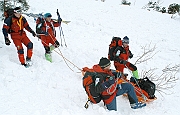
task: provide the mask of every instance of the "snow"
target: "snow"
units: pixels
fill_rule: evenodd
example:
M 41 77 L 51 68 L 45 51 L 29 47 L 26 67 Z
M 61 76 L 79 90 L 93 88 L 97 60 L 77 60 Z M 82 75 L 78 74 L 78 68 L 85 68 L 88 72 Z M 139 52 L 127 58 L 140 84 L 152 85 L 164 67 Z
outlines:
M 0 115 L 86 115 L 109 115 L 107 114 L 116 115 L 151 115 L 153 114 L 158 115 L 162 114 L 167 115 L 171 114 L 175 115 L 179 115 L 180 111 L 178 108 L 180 102 L 179 97 L 180 95 L 179 90 L 180 84 L 179 80 L 176 82 L 174 87 L 169 90 L 173 93 L 169 95 L 163 94 L 163 97 L 160 93 L 156 92 L 157 100 L 147 104 L 147 106 L 141 109 L 134 110 L 130 108 L 128 100 L 122 96 L 117 97 L 117 106 L 118 111 L 108 111 L 102 103 L 94 105 L 90 104 L 87 110 L 84 107 L 87 97 L 82 86 L 82 77 L 80 69 L 86 66 L 91 67 L 99 62 L 100 57 L 107 57 L 108 51 L 108 46 L 111 40 L 112 36 L 116 36 L 123 37 L 127 35 L 130 39 L 130 48 L 134 56 L 130 61 L 130 62 L 134 63 L 143 52 L 142 46 L 152 47 L 156 45 L 155 55 L 152 59 L 145 63 L 137 64 L 138 71 L 147 70 L 154 68 L 157 68 L 154 74 L 161 74 L 163 69 L 169 64 L 172 66 L 179 64 L 180 54 L 180 50 L 179 45 L 180 41 L 179 37 L 180 23 L 180 16 L 175 16 L 177 17 L 171 20 L 171 15 L 161 13 L 153 11 L 148 11 L 142 8 L 150 0 L 131 0 L 132 6 L 124 6 L 120 4 L 120 0 L 106 0 L 104 3 L 99 0 L 49 0 L 29 0 L 30 10 L 29 8 L 28 13 L 42 13 L 50 12 L 53 16 L 53 18 L 57 18 L 56 14 L 56 10 L 59 9 L 62 19 L 72 21 L 67 25 L 62 23 L 62 27 L 67 47 L 63 46 L 56 50 L 57 52 L 61 51 L 62 55 L 57 54 L 54 50 L 52 54 L 53 60 L 52 64 L 44 59 L 44 49 L 40 41 L 27 32 L 28 37 L 30 38 L 34 45 L 33 58 L 32 56 L 33 66 L 29 68 L 22 67 L 18 60 L 16 48 L 12 42 L 10 46 L 5 46 L 2 31 L 0 35 L 0 58 Z M 167 6 L 172 3 L 176 3 L 180 4 L 180 0 L 163 0 L 161 6 Z M 35 24 L 34 19 L 25 15 L 31 27 L 35 30 Z M 56 28 L 57 32 L 57 38 L 60 42 L 59 28 Z M 66 64 L 62 56 L 63 55 L 67 59 L 66 61 L 69 67 Z M 175 77 L 179 78 L 179 70 Z M 3 25 L 3 21 L 1 21 L 0 25 Z M 124 70 L 128 73 L 130 71 Z

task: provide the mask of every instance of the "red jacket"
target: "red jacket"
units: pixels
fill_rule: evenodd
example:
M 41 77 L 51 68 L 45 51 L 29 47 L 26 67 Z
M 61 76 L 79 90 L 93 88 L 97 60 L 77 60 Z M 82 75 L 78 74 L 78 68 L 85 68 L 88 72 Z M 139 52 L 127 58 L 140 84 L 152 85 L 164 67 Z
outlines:
M 128 60 L 129 56 L 130 56 L 129 47 L 129 46 L 125 47 L 122 47 L 122 49 L 120 49 L 121 52 L 119 56 L 120 60 Z
M 55 37 L 55 27 L 61 26 L 60 25 L 60 23 L 56 22 L 51 19 L 51 21 L 49 22 L 44 19 L 39 20 L 41 19 L 37 19 L 36 23 L 37 25 L 41 23 L 42 23 L 42 25 L 41 29 L 42 33 L 48 32 L 48 34 L 49 34 L 54 37 Z
M 31 32 L 29 31 L 33 31 L 32 30 L 29 25 L 26 19 L 26 17 L 25 19 L 22 15 L 20 18 L 18 18 L 14 16 L 12 17 L 10 17 L 6 19 L 3 25 L 3 33 L 6 38 L 8 37 L 8 33 L 10 32 L 12 40 L 15 36 L 15 38 L 19 38 L 20 36 L 24 36 L 24 35 L 26 36 L 24 29 L 24 27 L 27 31 Z
M 41 40 L 43 45 L 45 46 L 49 46 L 49 43 L 54 44 L 56 40 L 56 34 L 55 27 L 61 26 L 60 25 L 60 23 L 56 22 L 51 19 L 51 21 L 49 22 L 44 19 L 38 19 L 36 22 L 37 25 L 35 26 L 39 26 L 39 24 L 43 24 L 42 25 L 40 28 L 39 32 L 38 33 L 36 29 L 36 31 L 38 34 L 42 34 L 44 35 L 40 35 Z M 48 33 L 48 35 L 45 35 L 45 33 Z
M 108 91 L 108 89 L 102 89 L 102 86 L 101 86 L 103 82 L 107 81 L 108 80 L 108 76 L 114 76 L 112 72 L 110 71 L 112 70 L 106 70 L 102 69 L 99 65 L 94 65 L 93 68 L 94 71 L 97 72 L 98 72 L 98 76 L 96 76 L 100 78 L 99 82 L 96 86 L 96 90 L 97 92 L 101 92 L 101 95 L 105 104 L 107 104 L 111 103 L 114 98 L 116 95 L 117 91 L 116 87 L 116 83 L 112 85 L 115 85 L 115 87 L 111 87 L 110 90 L 111 91 L 115 91 L 111 93 L 113 94 L 109 94 Z

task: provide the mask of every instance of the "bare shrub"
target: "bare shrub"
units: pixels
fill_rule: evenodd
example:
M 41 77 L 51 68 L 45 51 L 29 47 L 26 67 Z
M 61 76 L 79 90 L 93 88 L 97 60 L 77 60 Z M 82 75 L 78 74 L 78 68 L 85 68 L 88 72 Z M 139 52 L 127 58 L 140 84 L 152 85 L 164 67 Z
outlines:
M 178 72 L 174 71 L 170 71 L 166 72 L 168 71 L 163 72 L 160 74 L 155 74 L 155 70 L 157 69 L 151 69 L 147 71 L 143 71 L 141 74 L 141 75 L 143 78 L 147 77 L 153 82 L 156 84 L 156 91 L 158 91 L 162 96 L 162 93 L 167 94 L 172 94 L 172 90 L 171 90 L 176 84 L 177 80 L 180 80 L 176 77 L 176 73 Z
M 158 91 L 162 96 L 162 92 L 164 94 L 172 94 L 172 88 L 176 85 L 177 81 L 178 80 L 179 80 L 176 75 L 178 71 L 179 73 L 180 71 L 180 64 L 175 65 L 170 67 L 170 64 L 168 65 L 163 69 L 162 68 L 162 73 L 155 74 L 155 72 L 157 69 L 158 68 L 150 69 L 147 71 L 144 70 L 142 71 L 140 76 L 144 78 L 147 77 L 153 82 L 156 84 L 156 91 Z M 155 48 L 156 50 L 155 44 L 151 49 L 151 43 L 150 46 L 149 44 L 147 48 L 147 46 L 143 46 L 142 48 L 143 50 L 143 54 L 137 57 L 140 57 L 136 60 L 135 64 L 142 64 L 142 63 L 147 61 L 153 58 L 153 56 L 158 52 L 155 52 Z
M 153 57 L 157 52 L 154 53 L 154 52 L 156 48 L 155 44 L 151 49 L 151 44 L 147 45 L 149 46 L 143 46 L 140 48 L 144 50 L 143 51 L 142 55 L 138 56 L 138 58 L 135 62 L 134 64 L 137 65 L 135 64 L 139 64 L 147 61 L 153 58 Z

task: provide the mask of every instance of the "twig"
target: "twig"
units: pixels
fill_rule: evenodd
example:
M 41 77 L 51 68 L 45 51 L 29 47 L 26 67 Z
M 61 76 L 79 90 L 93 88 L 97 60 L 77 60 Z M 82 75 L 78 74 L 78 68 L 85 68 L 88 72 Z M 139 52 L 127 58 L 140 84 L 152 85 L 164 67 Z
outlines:
M 174 71 L 178 71 L 176 72 L 180 71 L 180 64 L 176 65 L 172 67 L 168 67 L 170 66 L 170 64 L 168 65 L 161 71 L 165 72 Z
M 143 54 L 141 56 L 137 56 L 140 57 L 136 60 L 135 65 L 138 64 L 145 62 L 153 58 L 153 57 L 157 52 L 153 54 L 154 50 L 155 52 L 156 47 L 154 44 L 154 47 L 150 49 L 150 44 L 147 50 L 145 45 L 144 47 L 143 45 L 142 50 L 143 48 Z
M 155 69 L 151 69 L 147 71 L 143 71 L 141 74 L 142 77 L 143 75 L 143 79 L 145 77 L 147 77 L 153 82 L 156 84 L 156 91 L 158 91 L 162 96 L 162 93 L 167 94 L 172 94 L 172 93 L 171 89 L 174 88 L 175 85 L 177 81 L 178 80 L 180 79 L 176 78 L 176 73 L 179 71 L 173 70 L 168 72 L 168 71 L 163 72 L 161 75 L 155 75 L 154 73 Z

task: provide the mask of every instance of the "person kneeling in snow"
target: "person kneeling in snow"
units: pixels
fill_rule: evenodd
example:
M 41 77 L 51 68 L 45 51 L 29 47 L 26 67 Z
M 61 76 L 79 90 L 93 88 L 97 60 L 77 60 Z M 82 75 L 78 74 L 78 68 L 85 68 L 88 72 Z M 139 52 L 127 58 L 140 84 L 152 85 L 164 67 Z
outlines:
M 127 93 L 131 108 L 134 109 L 141 108 L 147 105 L 144 103 L 138 102 L 138 100 L 136 94 L 134 90 L 134 88 L 131 83 L 126 82 L 119 84 L 117 84 L 118 79 L 120 79 L 122 75 L 120 72 L 115 72 L 117 71 L 113 70 L 110 69 L 111 65 L 110 60 L 102 57 L 99 62 L 99 64 L 93 66 L 93 70 L 98 73 L 98 74 L 95 79 L 95 88 L 97 93 L 101 93 L 101 96 L 108 110 L 113 110 L 117 111 L 116 102 L 116 97 L 121 95 L 125 93 Z

